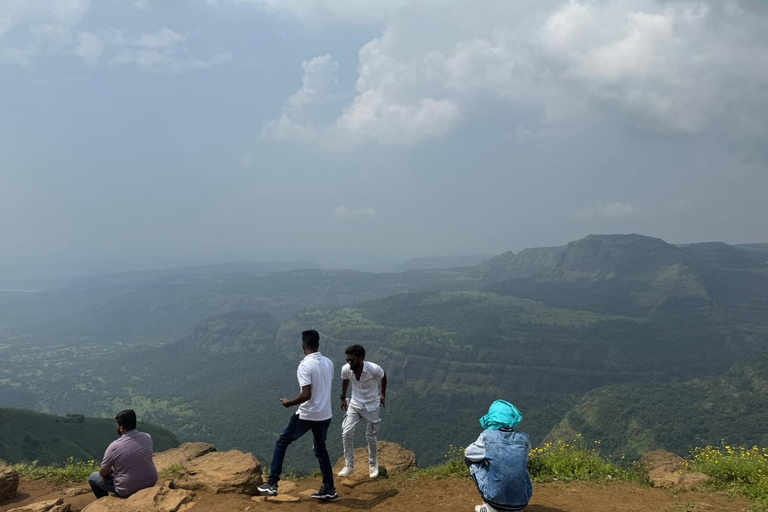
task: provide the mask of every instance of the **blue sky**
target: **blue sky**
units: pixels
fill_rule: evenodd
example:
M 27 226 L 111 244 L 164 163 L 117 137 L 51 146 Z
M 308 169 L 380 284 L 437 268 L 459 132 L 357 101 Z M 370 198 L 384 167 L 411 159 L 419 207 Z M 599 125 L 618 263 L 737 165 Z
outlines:
M 0 16 L 0 277 L 55 276 L 237 260 L 302 259 L 329 265 L 378 269 L 413 256 L 494 253 L 542 245 L 559 245 L 592 233 L 638 232 L 676 242 L 719 240 L 734 243 L 768 240 L 768 149 L 768 9 L 762 1 L 571 0 L 459 1 L 369 0 L 2 0 Z

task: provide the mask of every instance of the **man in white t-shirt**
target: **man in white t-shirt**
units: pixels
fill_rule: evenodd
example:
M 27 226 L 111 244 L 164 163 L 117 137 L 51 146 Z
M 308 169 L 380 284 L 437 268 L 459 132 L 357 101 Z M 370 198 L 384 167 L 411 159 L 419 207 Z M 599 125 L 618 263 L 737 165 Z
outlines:
M 319 352 L 319 333 L 315 330 L 302 331 L 302 346 L 305 356 L 298 366 L 297 375 L 301 391 L 297 397 L 291 400 L 281 399 L 281 403 L 285 408 L 300 405 L 299 409 L 291 418 L 276 442 L 268 480 L 258 488 L 262 495 L 273 496 L 278 495 L 278 484 L 287 447 L 306 433 L 311 430 L 314 438 L 314 453 L 318 460 L 324 484 L 319 491 L 311 495 L 314 499 L 335 500 L 338 496 L 335 490 L 332 466 L 326 447 L 327 432 L 331 421 L 332 411 L 330 400 L 333 371 L 333 363 Z
M 345 350 L 347 363 L 342 368 L 341 373 L 342 383 L 341 408 L 347 412 L 342 425 L 342 432 L 345 462 L 345 466 L 339 473 L 339 477 L 348 477 L 354 473 L 354 431 L 357 424 L 363 419 L 366 423 L 366 438 L 368 443 L 369 459 L 369 475 L 371 479 L 379 477 L 379 471 L 377 455 L 377 435 L 379 431 L 380 415 L 380 407 L 384 407 L 387 383 L 386 373 L 379 365 L 365 361 L 365 349 L 360 345 L 352 345 Z M 346 393 L 351 382 L 352 388 L 351 402 L 347 403 Z

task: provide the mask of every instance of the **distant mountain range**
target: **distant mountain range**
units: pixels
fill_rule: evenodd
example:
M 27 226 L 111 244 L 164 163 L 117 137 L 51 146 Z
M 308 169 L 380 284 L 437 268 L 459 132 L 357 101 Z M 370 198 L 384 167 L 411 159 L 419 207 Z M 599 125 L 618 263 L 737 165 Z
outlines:
M 490 255 L 467 255 L 465 256 L 448 256 L 420 257 L 414 258 L 404 263 L 398 265 L 395 270 L 397 272 L 403 272 L 413 270 L 445 269 L 459 267 L 469 267 L 478 265 L 487 260 L 493 257 Z
M 686 435 L 697 445 L 729 437 L 728 424 L 740 420 L 737 408 L 707 406 L 716 394 L 719 381 L 751 395 L 754 404 L 765 390 L 748 391 L 740 372 L 754 371 L 744 362 L 768 352 L 768 265 L 761 251 L 714 242 L 679 246 L 641 235 L 591 235 L 563 246 L 505 253 L 475 265 L 389 273 L 304 269 L 273 273 L 241 271 L 162 276 L 152 279 L 70 287 L 38 293 L 0 293 L 0 405 L 99 415 L 130 405 L 146 420 L 171 429 L 182 440 L 207 440 L 222 448 L 244 448 L 267 460 L 288 413 L 277 399 L 295 396 L 300 331 L 314 327 L 321 332 L 321 351 L 342 366 L 345 346 L 361 342 L 368 350 L 368 358 L 385 366 L 391 383 L 381 436 L 414 450 L 424 464 L 441 461 L 449 446 L 471 441 L 477 435 L 477 420 L 494 398 L 506 398 L 520 407 L 526 420 L 521 425 L 535 442 L 581 430 L 585 436 L 604 436 L 609 450 L 631 454 L 657 447 L 684 451 Z M 705 430 L 670 413 L 681 400 L 697 411 L 711 410 L 717 416 Z M 299 471 L 313 467 L 311 450 L 298 450 L 291 463 Z M 755 431 L 739 430 L 739 442 L 760 443 L 766 433 L 761 426 Z M 637 420 L 646 408 L 653 425 Z M 332 456 L 340 455 L 340 440 L 330 446 Z M 336 407 L 335 428 L 340 428 L 340 411 Z

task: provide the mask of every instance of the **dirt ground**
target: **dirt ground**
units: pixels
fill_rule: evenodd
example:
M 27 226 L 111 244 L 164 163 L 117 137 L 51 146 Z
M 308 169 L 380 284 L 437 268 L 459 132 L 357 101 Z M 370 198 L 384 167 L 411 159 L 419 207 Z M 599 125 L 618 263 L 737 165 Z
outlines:
M 297 488 L 287 494 L 300 498 L 298 502 L 277 502 L 272 498 L 252 500 L 248 495 L 214 495 L 199 493 L 194 507 L 190 510 L 194 512 L 277 511 L 317 512 L 374 510 L 384 512 L 429 512 L 462 511 L 471 512 L 479 501 L 476 489 L 469 479 L 411 479 L 404 477 L 363 482 L 353 487 L 338 485 L 337 490 L 341 498 L 331 502 L 318 502 L 305 494 L 320 488 L 320 480 L 311 478 L 297 481 Z M 537 484 L 527 512 L 736 512 L 749 510 L 749 501 L 722 493 L 700 492 L 672 492 L 620 483 L 610 484 L 574 483 Z M 35 502 L 60 497 L 66 486 L 46 481 L 23 481 L 16 499 L 0 503 L 0 512 Z M 73 505 L 73 510 L 80 510 L 93 500 L 91 493 L 64 499 Z

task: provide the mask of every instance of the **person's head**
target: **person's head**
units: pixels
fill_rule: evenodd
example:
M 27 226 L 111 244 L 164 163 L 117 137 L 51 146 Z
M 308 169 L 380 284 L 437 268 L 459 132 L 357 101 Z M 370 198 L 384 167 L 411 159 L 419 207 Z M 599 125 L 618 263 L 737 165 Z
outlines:
M 136 428 L 137 424 L 136 414 L 133 410 L 129 409 L 118 412 L 115 418 L 117 425 L 117 431 L 119 435 L 121 435 Z
M 350 369 L 355 370 L 362 367 L 364 361 L 365 355 L 365 351 L 364 347 L 358 344 L 350 346 L 345 349 L 346 359 L 347 363 L 350 365 Z
M 304 350 L 305 354 L 313 353 L 318 351 L 319 347 L 319 333 L 315 330 L 307 330 L 302 332 L 302 347 Z

